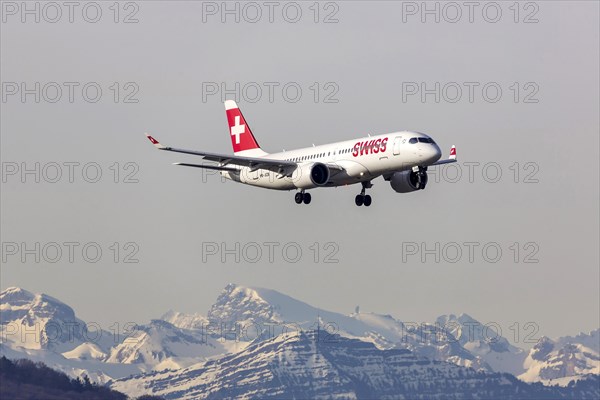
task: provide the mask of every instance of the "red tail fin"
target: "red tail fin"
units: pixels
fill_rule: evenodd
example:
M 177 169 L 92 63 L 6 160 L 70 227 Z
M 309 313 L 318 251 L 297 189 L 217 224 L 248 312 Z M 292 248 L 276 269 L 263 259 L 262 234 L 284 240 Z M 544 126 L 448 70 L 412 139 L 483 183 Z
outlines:
M 226 100 L 225 105 L 226 113 L 230 132 L 230 136 L 234 153 L 238 153 L 243 151 L 255 149 L 260 149 L 260 148 L 250 128 L 235 101 L 231 100 Z

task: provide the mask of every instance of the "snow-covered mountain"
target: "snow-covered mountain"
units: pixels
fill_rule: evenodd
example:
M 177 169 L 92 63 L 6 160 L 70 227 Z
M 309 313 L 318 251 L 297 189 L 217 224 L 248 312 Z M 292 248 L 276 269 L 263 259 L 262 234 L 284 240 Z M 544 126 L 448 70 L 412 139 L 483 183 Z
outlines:
M 0 353 L 10 358 L 27 358 L 44 362 L 73 376 L 87 375 L 93 380 L 104 383 L 121 378 L 134 393 L 137 387 L 144 389 L 149 382 L 159 383 L 164 375 L 172 384 L 176 375 L 181 375 L 181 381 L 210 390 L 220 384 L 229 385 L 228 377 L 235 378 L 234 363 L 225 369 L 226 360 L 253 360 L 244 362 L 260 362 L 263 350 L 304 338 L 303 346 L 309 346 L 308 338 L 317 335 L 318 346 L 343 342 L 355 349 L 357 340 L 373 348 L 375 360 L 386 354 L 402 354 L 438 365 L 451 365 L 448 370 L 436 368 L 435 374 L 448 378 L 441 371 L 460 371 L 461 378 L 475 372 L 488 377 L 498 377 L 491 372 L 508 372 L 524 381 L 565 385 L 583 379 L 581 385 L 586 385 L 589 376 L 600 377 L 599 341 L 600 331 L 552 340 L 544 338 L 528 352 L 512 345 L 504 338 L 487 332 L 482 324 L 466 314 L 441 316 L 435 322 L 418 324 L 400 321 L 389 315 L 359 312 L 346 315 L 318 308 L 273 290 L 228 284 L 223 290 L 204 318 L 203 314 L 186 314 L 170 311 L 157 320 L 138 325 L 125 337 L 116 337 L 103 330 L 88 332 L 84 321 L 78 318 L 71 307 L 46 294 L 33 294 L 17 287 L 0 292 L 0 319 L 2 331 Z M 342 376 L 353 382 L 344 387 L 352 397 L 360 391 L 346 369 L 337 364 L 345 362 L 344 352 L 339 358 L 327 361 L 332 364 L 325 376 Z M 260 374 L 248 378 L 250 383 L 261 381 L 271 375 L 261 370 Z M 312 371 L 304 371 L 312 385 L 318 385 Z M 221 381 L 210 375 L 219 371 L 226 375 Z M 127 381 L 127 375 L 149 374 Z M 431 384 L 424 380 L 415 387 L 423 388 Z M 355 362 L 369 365 L 369 357 Z M 369 390 L 381 390 L 370 383 L 366 384 Z M 201 375 L 204 383 L 198 383 L 194 378 Z M 386 376 L 389 371 L 376 379 L 393 379 Z M 304 368 L 311 369 L 316 364 L 308 363 Z
M 4 334 L 0 339 L 15 347 L 34 350 L 48 350 L 59 353 L 71 351 L 84 343 L 92 341 L 101 353 L 107 352 L 112 344 L 112 335 L 105 331 L 88 329 L 89 325 L 80 319 L 76 317 L 72 308 L 59 300 L 45 294 L 34 294 L 20 288 L 12 287 L 0 292 L 0 323 Z
M 600 330 L 595 330 L 588 335 L 583 333 L 575 337 L 564 337 L 554 340 L 543 336 L 529 352 L 524 363 L 526 371 L 518 377 L 524 381 L 529 382 L 541 382 L 545 384 L 554 384 L 565 385 L 572 381 L 589 374 L 600 374 L 600 357 L 599 346 Z
M 265 339 L 280 333 L 303 330 L 322 330 L 324 335 L 338 333 L 346 337 L 357 338 L 374 344 L 381 349 L 401 348 L 413 351 L 419 355 L 438 360 L 447 361 L 464 366 L 491 371 L 490 367 L 479 357 L 464 349 L 453 337 L 451 333 L 445 331 L 436 324 L 420 324 L 416 327 L 408 326 L 388 315 L 381 315 L 373 313 L 356 313 L 345 315 L 317 308 L 276 291 L 268 289 L 247 287 L 230 284 L 225 287 L 208 313 L 208 321 L 216 326 L 238 327 L 238 331 L 255 333 L 260 330 L 261 335 L 245 335 L 241 339 L 252 340 L 258 337 Z
M 373 344 L 333 334 L 325 340 L 316 330 L 296 333 L 288 333 L 266 340 L 257 340 L 243 351 L 177 371 L 157 372 L 123 379 L 112 382 L 110 387 L 133 396 L 149 393 L 171 399 L 276 398 L 349 399 L 369 398 L 388 399 L 453 399 L 500 398 L 504 399 L 543 398 L 557 398 L 566 395 L 590 399 L 600 394 L 596 381 L 582 389 L 565 389 L 528 385 L 508 374 L 488 373 L 420 357 L 405 349 L 380 350 Z
M 152 320 L 149 324 L 136 326 L 124 341 L 113 347 L 107 361 L 115 363 L 134 364 L 140 364 L 158 370 L 169 368 L 174 369 L 200 362 L 212 357 L 243 349 L 247 343 L 239 342 L 221 341 L 212 337 L 202 330 L 188 330 L 179 328 L 164 320 Z
M 588 334 L 584 333 L 580 333 L 576 336 L 568 336 L 557 338 L 556 342 L 558 346 L 563 346 L 566 344 L 579 344 L 583 346 L 591 349 L 596 352 L 600 352 L 600 329 L 596 329 Z
M 208 325 L 208 319 L 204 316 L 200 314 L 196 313 L 192 314 L 187 314 L 170 310 L 162 315 L 159 319 L 166 321 L 179 328 L 183 329 L 192 330 L 200 330 L 204 328 Z
M 45 294 L 34 294 L 24 289 L 12 287 L 0 292 L 0 354 L 12 359 L 23 358 L 44 362 L 49 366 L 64 372 L 73 377 L 80 377 L 85 374 L 93 381 L 103 383 L 115 378 L 142 372 L 146 370 L 138 367 L 105 362 L 112 347 L 120 342 L 120 337 L 116 337 L 111 333 L 98 328 L 95 324 L 87 324 L 76 316 L 72 308 L 59 300 Z
M 91 360 L 95 360 L 102 361 L 108 358 L 108 354 L 107 354 L 100 349 L 99 346 L 94 343 L 85 342 L 75 348 L 75 349 L 68 351 L 62 353 L 63 357 L 68 359 Z
M 480 358 L 496 372 L 507 372 L 515 375 L 519 375 L 525 371 L 523 363 L 527 356 L 527 352 L 510 344 L 507 339 L 501 336 L 494 330 L 492 325 L 488 326 L 484 325 L 467 314 L 454 315 L 450 314 L 438 317 L 436 323 L 443 327 L 455 337 L 463 348 L 467 350 L 472 354 Z

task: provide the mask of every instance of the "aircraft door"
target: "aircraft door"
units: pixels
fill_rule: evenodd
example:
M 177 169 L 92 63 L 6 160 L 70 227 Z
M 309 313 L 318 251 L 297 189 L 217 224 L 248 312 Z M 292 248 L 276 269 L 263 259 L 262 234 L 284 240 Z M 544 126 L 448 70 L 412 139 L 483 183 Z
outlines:
M 395 156 L 400 155 L 400 148 L 402 140 L 402 138 L 403 137 L 399 136 L 395 138 L 393 148 L 393 153 Z

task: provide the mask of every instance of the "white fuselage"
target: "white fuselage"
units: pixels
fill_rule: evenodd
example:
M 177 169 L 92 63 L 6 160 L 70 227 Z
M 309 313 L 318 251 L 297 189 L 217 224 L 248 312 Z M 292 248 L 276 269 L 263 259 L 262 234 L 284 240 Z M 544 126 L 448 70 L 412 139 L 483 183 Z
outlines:
M 281 160 L 298 162 L 298 172 L 305 166 L 316 163 L 321 163 L 331 167 L 340 167 L 343 172 L 332 174 L 328 183 L 322 187 L 340 186 L 368 181 L 382 175 L 400 171 L 408 170 L 416 166 L 425 167 L 434 163 L 441 158 L 441 150 L 429 136 L 418 132 L 402 131 L 381 135 L 364 137 L 357 139 L 264 155 L 265 159 Z M 300 187 L 297 183 L 299 179 L 298 175 L 286 176 L 267 170 L 261 169 L 253 170 L 248 167 L 238 167 L 237 171 L 221 171 L 222 175 L 227 178 L 242 183 L 265 188 L 281 190 L 293 190 Z M 409 141 L 413 138 L 426 138 L 429 142 L 418 141 L 414 144 Z

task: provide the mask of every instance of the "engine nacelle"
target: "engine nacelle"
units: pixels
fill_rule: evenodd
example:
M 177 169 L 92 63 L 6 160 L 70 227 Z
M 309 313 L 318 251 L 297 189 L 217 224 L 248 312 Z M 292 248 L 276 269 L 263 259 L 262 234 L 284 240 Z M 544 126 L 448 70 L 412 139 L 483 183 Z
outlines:
M 408 171 L 395 172 L 390 179 L 390 185 L 396 192 L 401 193 L 406 193 L 424 189 L 427 183 L 428 178 L 426 171 L 419 171 L 415 172 L 410 170 Z
M 300 189 L 308 189 L 325 185 L 329 181 L 330 175 L 330 171 L 326 164 L 317 162 L 315 163 L 305 164 L 295 170 L 292 176 L 294 186 Z

